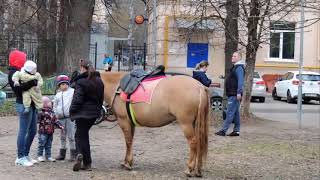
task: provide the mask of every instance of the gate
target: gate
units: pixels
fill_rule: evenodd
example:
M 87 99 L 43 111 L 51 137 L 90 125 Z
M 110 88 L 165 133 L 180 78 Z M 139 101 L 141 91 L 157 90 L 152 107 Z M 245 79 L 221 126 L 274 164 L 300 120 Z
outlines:
M 95 69 L 97 69 L 97 42 L 93 44 L 89 44 L 89 59 L 93 64 Z
M 145 45 L 143 46 L 135 46 L 127 47 L 119 46 L 118 53 L 115 53 L 114 60 L 114 68 L 118 70 L 119 71 L 131 71 L 134 69 L 141 69 L 146 70 L 146 47 Z

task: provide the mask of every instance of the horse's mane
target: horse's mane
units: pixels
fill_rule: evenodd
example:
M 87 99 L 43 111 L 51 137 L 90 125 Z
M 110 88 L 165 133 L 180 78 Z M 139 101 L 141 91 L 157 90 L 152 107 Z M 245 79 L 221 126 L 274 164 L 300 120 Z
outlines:
M 118 82 L 121 78 L 122 77 L 127 73 L 125 72 L 107 72 L 104 71 L 100 72 L 100 75 L 103 80 L 107 80 L 109 82 Z

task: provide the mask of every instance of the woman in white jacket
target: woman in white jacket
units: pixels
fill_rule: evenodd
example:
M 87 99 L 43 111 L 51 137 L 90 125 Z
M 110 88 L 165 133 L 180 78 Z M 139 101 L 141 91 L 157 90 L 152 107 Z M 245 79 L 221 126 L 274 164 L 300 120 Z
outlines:
M 64 128 L 61 132 L 60 140 L 61 144 L 59 156 L 55 159 L 58 160 L 63 160 L 65 159 L 67 147 L 66 146 L 66 141 L 67 137 L 68 137 L 70 149 L 70 161 L 74 161 L 76 156 L 75 139 L 75 123 L 71 121 L 69 111 L 73 96 L 74 92 L 73 88 L 69 87 L 70 83 L 70 80 L 68 76 L 64 75 L 59 75 L 57 78 L 58 93 L 55 96 L 53 109 L 59 121 L 64 127 Z

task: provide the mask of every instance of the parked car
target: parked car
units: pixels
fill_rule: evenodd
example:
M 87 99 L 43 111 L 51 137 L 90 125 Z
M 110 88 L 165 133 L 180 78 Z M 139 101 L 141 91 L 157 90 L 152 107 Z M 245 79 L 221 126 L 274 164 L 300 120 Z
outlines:
M 260 102 L 265 102 L 266 94 L 266 88 L 265 83 L 258 72 L 254 72 L 253 79 L 252 91 L 251 96 L 251 101 L 254 101 L 255 99 L 259 99 Z M 211 101 L 211 105 L 213 110 L 222 110 L 222 99 L 224 91 L 224 90 L 225 89 L 221 88 L 210 87 Z M 220 79 L 224 79 L 224 77 L 223 76 L 219 76 Z
M 253 81 L 251 97 L 251 101 L 255 101 L 253 100 L 257 99 L 261 102 L 265 102 L 266 92 L 266 88 L 264 80 L 263 80 L 258 72 L 254 72 L 253 77 Z
M 279 100 L 282 98 L 286 98 L 287 102 L 290 103 L 294 103 L 298 96 L 299 72 L 297 71 L 289 71 L 280 78 L 278 82 L 276 82 L 275 86 L 272 92 L 272 96 L 274 100 Z M 301 78 L 302 82 L 302 97 L 304 102 L 308 102 L 312 100 L 316 100 L 320 101 L 320 74 L 315 72 L 307 71 L 303 71 L 302 74 Z
M 209 87 L 210 99 L 211 107 L 213 111 L 222 111 L 223 107 L 222 102 L 224 90 L 223 88 L 211 87 Z

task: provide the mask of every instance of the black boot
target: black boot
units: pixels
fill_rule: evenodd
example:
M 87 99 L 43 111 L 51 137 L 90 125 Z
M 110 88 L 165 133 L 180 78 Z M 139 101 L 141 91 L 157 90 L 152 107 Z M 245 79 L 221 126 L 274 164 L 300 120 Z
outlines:
M 81 169 L 81 165 L 83 160 L 83 155 L 82 154 L 78 154 L 76 158 L 76 161 L 73 167 L 73 171 L 79 171 Z
M 220 131 L 215 133 L 216 135 L 221 136 L 226 136 L 226 133 L 224 131 L 220 130 Z
M 56 160 L 60 160 L 60 161 L 65 159 L 66 153 L 66 149 L 60 149 L 60 152 L 58 157 L 56 157 Z
M 91 164 L 85 165 L 84 164 L 81 166 L 81 170 L 90 171 L 92 171 Z
M 75 161 L 77 153 L 78 152 L 74 149 L 70 149 L 70 157 L 69 161 L 71 162 Z

